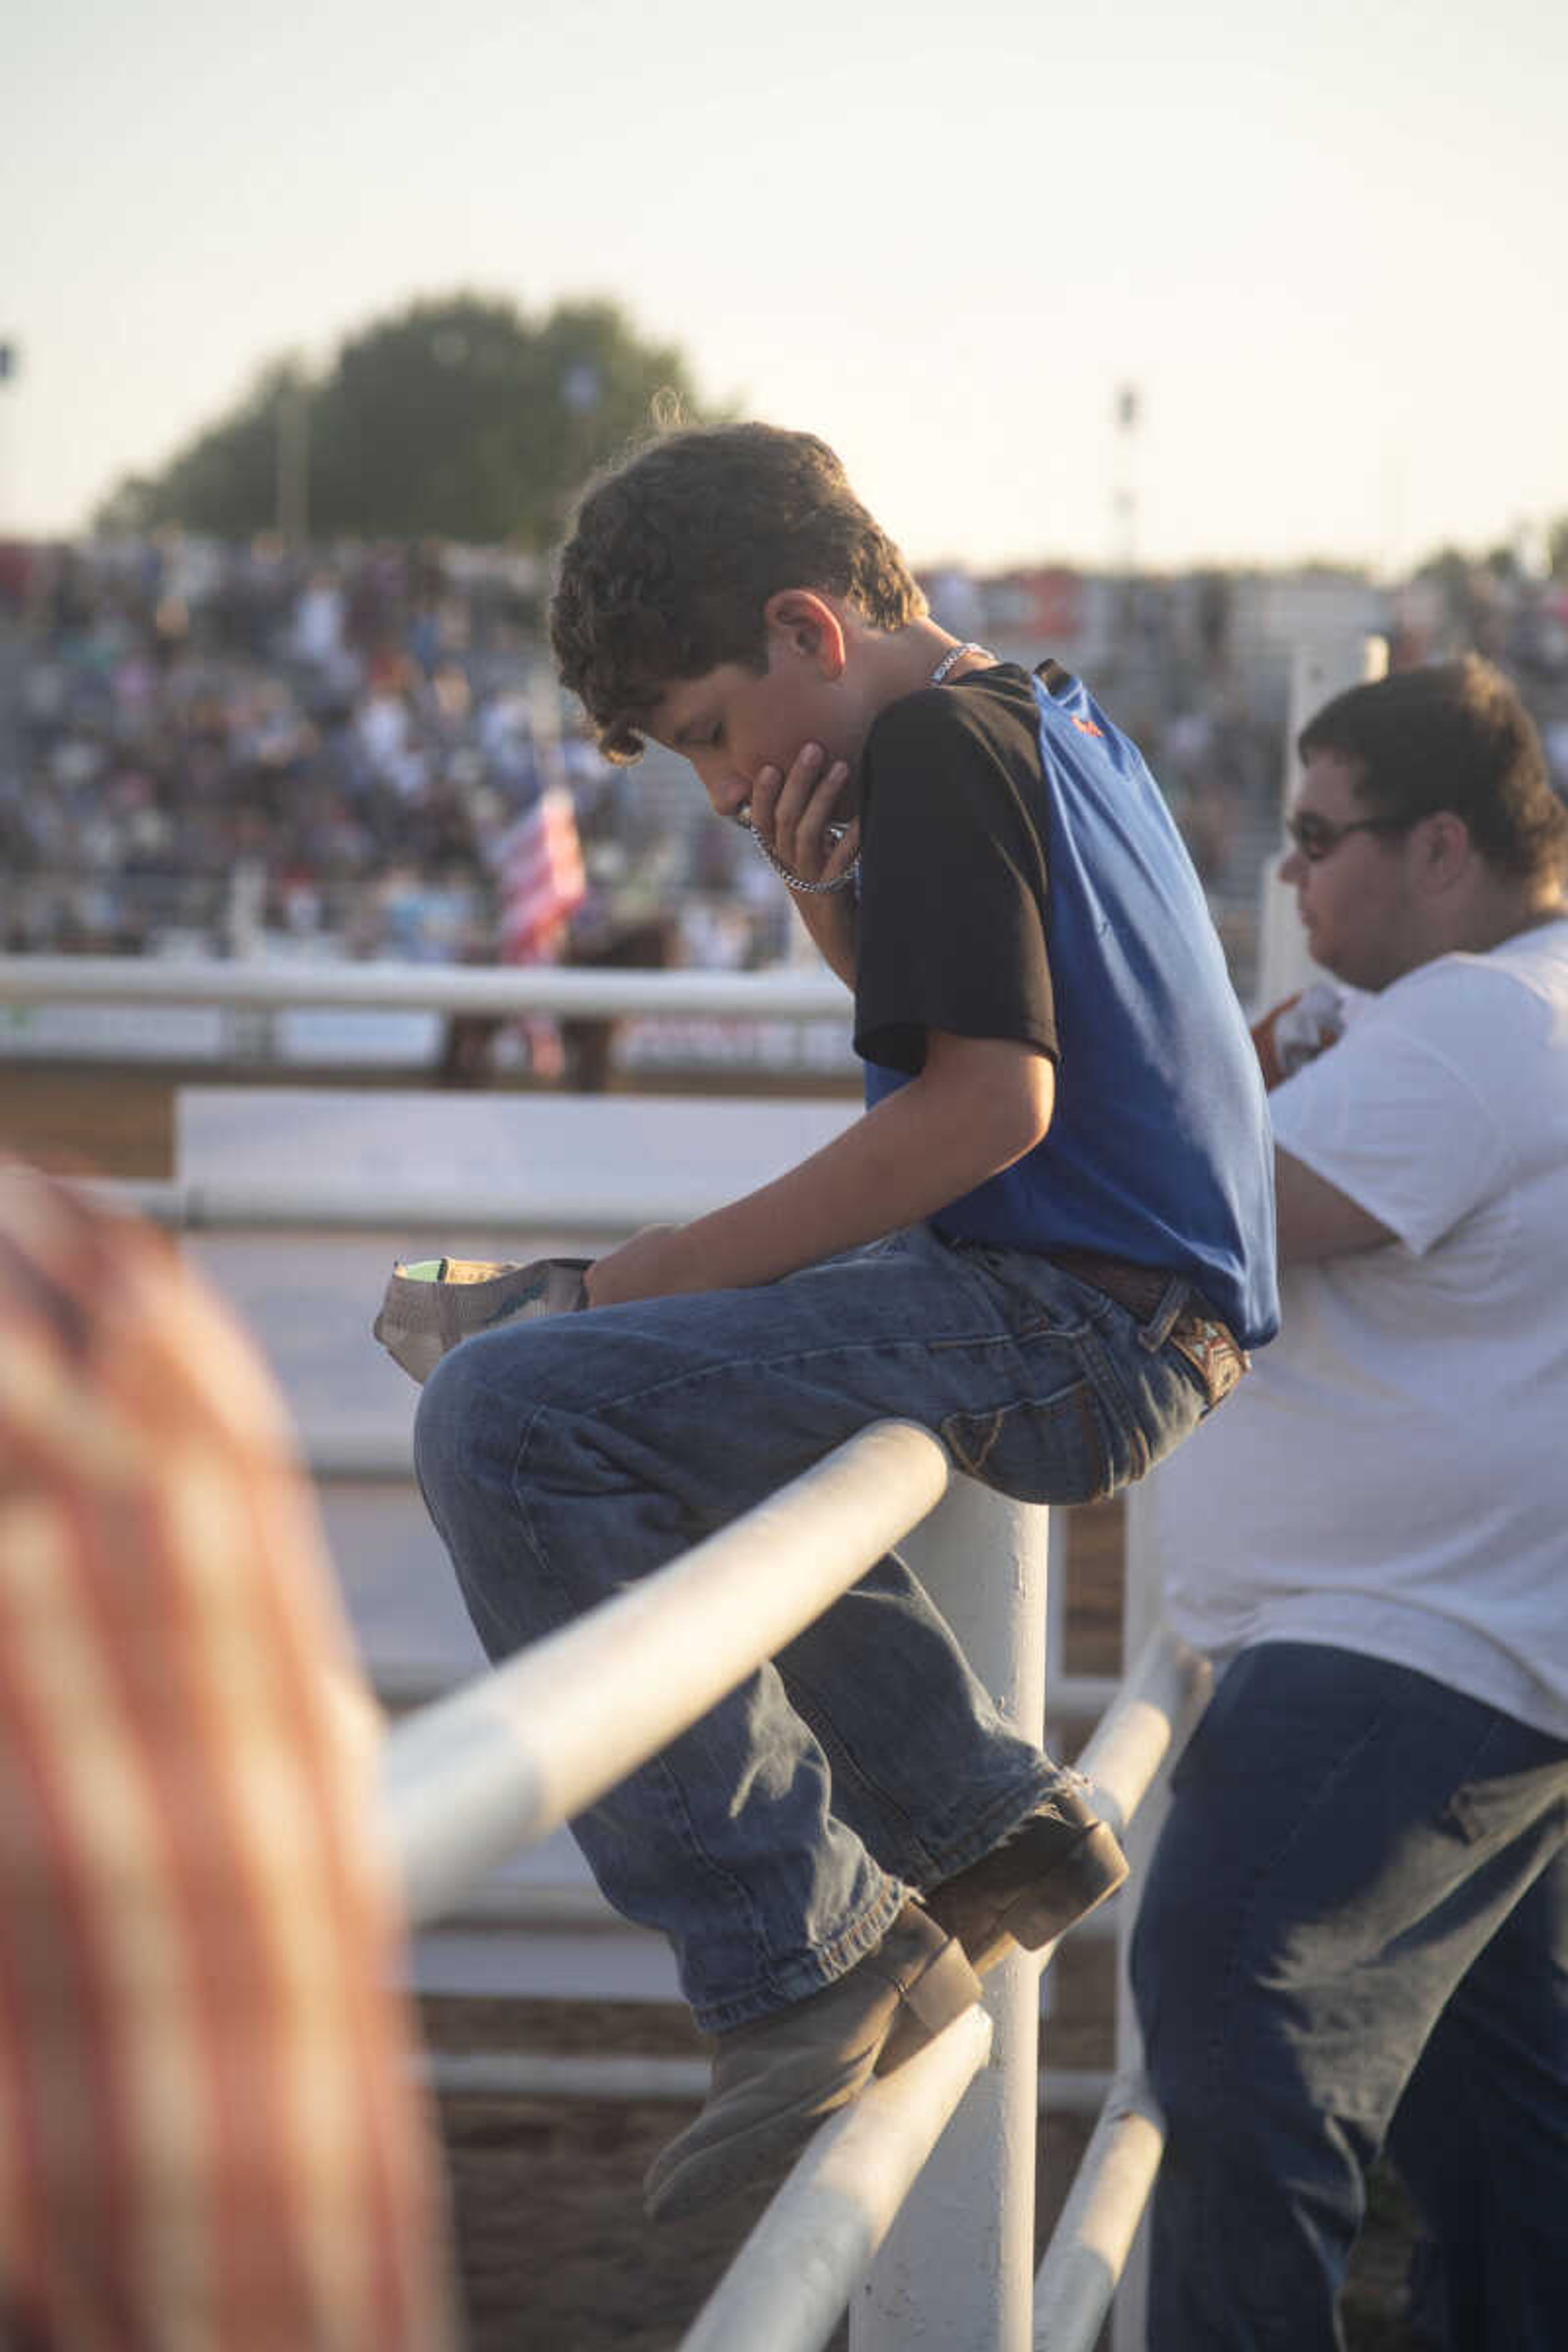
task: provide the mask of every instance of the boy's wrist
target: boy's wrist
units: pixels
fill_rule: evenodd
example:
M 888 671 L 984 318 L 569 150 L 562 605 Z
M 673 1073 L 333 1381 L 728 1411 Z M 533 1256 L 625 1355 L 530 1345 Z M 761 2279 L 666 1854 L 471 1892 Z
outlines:
M 589 1308 L 704 1287 L 694 1268 L 695 1255 L 685 1225 L 657 1225 L 641 1230 L 624 1244 L 597 1260 L 584 1277 Z
M 795 907 L 812 941 L 831 970 L 848 988 L 854 988 L 857 926 L 856 916 L 857 902 L 852 893 L 837 898 L 795 898 Z

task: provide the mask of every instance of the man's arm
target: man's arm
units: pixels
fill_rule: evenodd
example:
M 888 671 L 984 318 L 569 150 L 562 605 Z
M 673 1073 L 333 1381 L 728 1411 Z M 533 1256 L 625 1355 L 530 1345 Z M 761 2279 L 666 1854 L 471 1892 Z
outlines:
M 1275 1152 L 1278 1255 L 1281 1265 L 1308 1263 L 1365 1250 L 1394 1241 L 1398 1236 L 1344 1193 L 1280 1147 Z
M 1277 1253 L 1279 1265 L 1311 1263 L 1382 1245 L 1398 1237 L 1346 1194 L 1278 1145 L 1275 1153 Z M 1253 1025 L 1251 1034 L 1268 1090 L 1271 1093 L 1292 1073 L 1335 1046 L 1344 1030 L 1340 992 L 1328 983 L 1318 983 L 1275 1006 Z
M 685 1226 L 648 1231 L 596 1262 L 585 1280 L 593 1307 L 644 1297 L 763 1284 L 919 1223 L 1019 1159 L 1045 1136 L 1054 1108 L 1054 1066 L 1047 1057 L 1025 1044 L 930 1031 L 923 1069 L 909 1084 L 886 1097 L 845 1133 L 777 1180 Z

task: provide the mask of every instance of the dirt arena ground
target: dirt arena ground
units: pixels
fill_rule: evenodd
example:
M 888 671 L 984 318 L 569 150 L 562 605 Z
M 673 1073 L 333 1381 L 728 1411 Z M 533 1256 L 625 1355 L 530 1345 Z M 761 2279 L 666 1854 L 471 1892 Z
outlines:
M 464 2098 L 443 2101 L 439 2112 L 470 2352 L 671 2352 L 730 2259 L 752 2216 L 711 2219 L 656 2231 L 642 2221 L 637 2184 L 655 2150 L 681 2126 L 685 2111 L 669 2106 Z M 107 1174 L 152 1180 L 172 1174 L 174 1088 L 183 1073 L 80 1066 L 47 1068 L 0 1064 L 0 1146 L 33 1158 L 93 1167 Z M 693 2054 L 700 2046 L 682 2011 L 637 2005 L 431 2000 L 422 2010 L 426 2040 L 442 2049 Z M 1070 1515 L 1068 1671 L 1108 1675 L 1120 1670 L 1120 1507 L 1114 1505 Z M 1412 2352 L 1412 2341 L 1394 2315 L 1409 2241 L 1409 2221 L 1394 2183 L 1380 2176 L 1347 2302 L 1348 2352 Z M 1090 1939 L 1067 1945 L 1056 1962 L 1047 2041 L 1053 2065 L 1105 2069 L 1112 2063 L 1110 1948 Z M 1047 2242 L 1089 2135 L 1089 2118 L 1051 2115 L 1041 2131 L 1037 2245 Z M 1055 1726 L 1052 1745 L 1070 1758 L 1089 1726 Z

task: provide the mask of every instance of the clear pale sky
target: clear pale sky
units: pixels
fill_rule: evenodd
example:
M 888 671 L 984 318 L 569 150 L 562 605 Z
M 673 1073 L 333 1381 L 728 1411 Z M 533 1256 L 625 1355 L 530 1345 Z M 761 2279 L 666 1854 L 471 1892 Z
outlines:
M 1568 507 L 1568 10 L 1560 0 L 1126 0 L 1095 8 L 1051 0 L 469 0 L 447 7 L 345 0 L 284 11 L 226 0 L 54 0 L 12 33 L 0 105 L 0 335 L 19 346 L 20 373 L 0 388 L 0 532 L 69 530 L 124 472 L 156 467 L 286 348 L 324 362 L 345 332 L 409 299 L 468 286 L 538 309 L 583 292 L 619 299 L 645 334 L 681 343 L 707 395 L 829 437 L 871 506 L 917 561 L 1110 560 L 1118 483 L 1134 492 L 1134 553 L 1146 565 L 1336 555 L 1394 569 L 1446 539 L 1485 547 Z M 1124 382 L 1142 388 L 1142 423 L 1119 449 L 1113 399 Z

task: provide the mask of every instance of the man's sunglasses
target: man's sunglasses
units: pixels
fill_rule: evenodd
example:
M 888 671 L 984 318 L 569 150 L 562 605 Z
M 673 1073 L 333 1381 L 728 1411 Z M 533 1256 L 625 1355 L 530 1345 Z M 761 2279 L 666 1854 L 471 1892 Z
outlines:
M 1388 814 L 1351 821 L 1339 824 L 1310 812 L 1292 814 L 1285 819 L 1285 831 L 1293 845 L 1309 863 L 1321 862 L 1350 835 L 1360 831 L 1392 834 L 1408 830 L 1417 820 L 1413 817 Z

